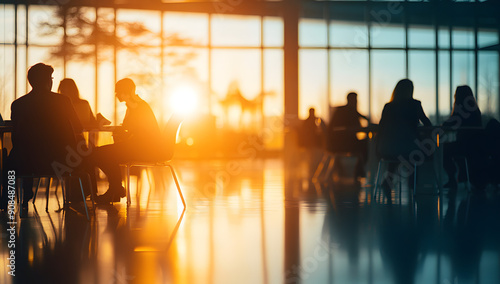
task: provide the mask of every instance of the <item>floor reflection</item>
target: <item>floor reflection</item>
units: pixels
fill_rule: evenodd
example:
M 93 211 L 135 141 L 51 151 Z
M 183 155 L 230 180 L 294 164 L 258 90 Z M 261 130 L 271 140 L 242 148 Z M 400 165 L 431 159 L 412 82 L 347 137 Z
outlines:
M 490 187 L 486 195 L 468 194 L 463 186 L 455 193 L 444 192 L 441 196 L 423 193 L 413 198 L 406 186 L 385 196 L 372 197 L 372 183 L 368 178 L 355 181 L 351 176 L 337 176 L 326 182 L 312 183 L 311 171 L 315 169 L 307 155 L 281 159 L 178 161 L 176 167 L 188 206 L 184 212 L 168 170 L 136 171 L 132 178 L 132 205 L 127 208 L 125 200 L 112 206 L 100 206 L 89 223 L 81 213 L 84 207 L 61 211 L 52 186 L 48 212 L 45 212 L 45 194 L 40 194 L 35 205 L 31 206 L 28 218 L 17 219 L 16 277 L 9 276 L 6 269 L 0 270 L 0 283 L 500 283 L 500 218 L 500 196 L 496 188 Z M 0 248 L 0 265 L 8 266 L 7 229 L 7 215 L 1 213 L 2 244 Z

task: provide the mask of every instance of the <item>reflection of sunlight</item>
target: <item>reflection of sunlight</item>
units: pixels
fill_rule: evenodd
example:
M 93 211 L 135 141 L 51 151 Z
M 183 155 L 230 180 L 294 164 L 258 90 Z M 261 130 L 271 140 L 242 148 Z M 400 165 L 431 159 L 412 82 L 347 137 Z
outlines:
M 171 108 L 175 113 L 184 114 L 192 114 L 196 108 L 198 104 L 198 95 L 196 91 L 193 87 L 189 86 L 180 86 L 174 89 L 170 97 L 169 103 Z

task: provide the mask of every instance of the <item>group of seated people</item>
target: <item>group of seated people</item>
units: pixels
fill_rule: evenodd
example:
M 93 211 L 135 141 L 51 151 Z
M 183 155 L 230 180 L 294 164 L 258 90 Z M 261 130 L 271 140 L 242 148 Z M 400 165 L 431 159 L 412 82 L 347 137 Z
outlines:
M 466 157 L 471 182 L 477 190 L 481 190 L 489 183 L 500 183 L 499 173 L 500 164 L 500 123 L 495 119 L 490 119 L 484 128 L 479 108 L 470 87 L 463 85 L 456 88 L 451 116 L 439 127 L 441 136 L 451 131 L 457 133 L 455 140 L 444 143 L 443 167 L 448 176 L 448 182 L 444 185 L 454 191 L 457 187 L 457 181 L 465 181 L 467 175 L 464 162 Z M 431 137 L 423 137 L 417 126 L 433 126 L 422 107 L 421 102 L 413 98 L 414 85 L 410 79 L 403 79 L 398 82 L 393 91 L 391 99 L 384 107 L 376 133 L 376 151 L 378 157 L 393 160 L 410 160 L 411 154 L 421 150 L 418 142 Z M 300 128 L 299 143 L 304 146 L 314 146 L 319 147 L 326 143 L 324 148 L 331 153 L 346 152 L 356 153 L 359 158 L 355 176 L 362 176 L 367 157 L 368 145 L 366 139 L 358 139 L 355 134 L 361 126 L 361 119 L 366 120 L 370 124 L 369 118 L 362 115 L 357 111 L 357 93 L 349 93 L 347 97 L 347 105 L 338 107 L 334 111 L 330 119 L 328 127 L 324 127 L 326 132 L 323 139 L 315 116 L 314 109 L 310 110 L 309 118 L 304 121 Z M 390 163 L 386 174 L 395 173 L 397 164 Z M 390 179 L 385 179 L 382 186 L 390 187 Z M 431 131 L 427 131 L 425 135 L 430 136 Z
M 96 130 L 101 126 L 111 123 L 99 114 L 96 120 L 87 101 L 80 99 L 78 89 L 74 81 L 68 78 L 62 80 L 56 93 L 52 91 L 54 69 L 48 65 L 39 63 L 34 65 L 28 70 L 27 79 L 33 90 L 16 100 L 11 104 L 12 148 L 2 167 L 4 176 L 9 171 L 15 170 L 16 175 L 56 175 L 62 178 L 70 174 L 81 173 L 88 174 L 91 178 L 90 190 L 97 194 L 97 186 L 95 182 L 95 168 L 100 168 L 108 178 L 109 188 L 105 193 L 96 197 L 96 203 L 107 204 L 118 201 L 126 195 L 119 165 L 131 161 L 155 161 L 169 150 L 161 147 L 162 137 L 156 118 L 150 106 L 135 93 L 136 85 L 129 77 L 118 81 L 115 86 L 115 94 L 118 100 L 126 103 L 127 110 L 121 127 L 117 127 L 113 134 L 114 144 L 97 147 L 85 141 L 83 130 Z M 33 179 L 24 178 L 22 210 L 27 210 L 28 201 L 33 197 Z M 4 177 L 0 207 L 5 210 L 7 203 L 7 185 Z

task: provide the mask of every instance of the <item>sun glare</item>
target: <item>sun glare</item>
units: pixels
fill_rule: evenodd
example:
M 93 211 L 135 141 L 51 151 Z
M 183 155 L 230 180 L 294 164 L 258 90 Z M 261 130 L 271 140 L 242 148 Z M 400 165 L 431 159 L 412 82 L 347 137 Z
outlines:
M 198 95 L 195 89 L 189 86 L 181 86 L 173 90 L 171 94 L 169 102 L 171 107 L 175 113 L 184 114 L 192 114 L 197 107 L 198 103 Z

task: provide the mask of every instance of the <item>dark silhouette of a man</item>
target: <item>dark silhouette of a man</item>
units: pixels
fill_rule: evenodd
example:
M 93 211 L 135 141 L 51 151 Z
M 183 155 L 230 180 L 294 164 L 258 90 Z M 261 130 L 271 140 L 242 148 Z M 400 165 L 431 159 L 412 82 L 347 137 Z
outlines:
M 69 148 L 75 149 L 82 131 L 82 127 L 70 100 L 66 97 L 51 91 L 53 83 L 52 74 L 54 70 L 51 66 L 41 63 L 33 65 L 28 71 L 27 77 L 32 89 L 29 93 L 15 100 L 11 106 L 11 117 L 13 128 L 12 139 L 13 147 L 8 157 L 6 170 L 16 170 L 16 174 L 54 174 L 55 170 L 53 166 L 54 163 L 65 164 Z M 27 202 L 33 197 L 32 185 L 33 179 L 24 179 L 23 184 L 24 193 L 23 202 L 23 209 L 27 209 Z
M 97 202 L 103 204 L 114 202 L 119 202 L 121 198 L 126 196 L 124 187 L 122 185 L 122 178 L 119 164 L 134 161 L 156 161 L 163 155 L 162 142 L 160 130 L 154 114 L 150 106 L 135 93 L 136 89 L 135 83 L 128 77 L 117 82 L 115 86 L 115 92 L 117 99 L 121 102 L 125 102 L 127 106 L 126 114 L 121 127 L 117 128 L 113 134 L 115 143 L 96 148 L 91 156 L 93 163 L 102 169 L 108 179 L 109 187 L 106 193 L 97 197 Z
M 330 120 L 328 127 L 328 149 L 332 152 L 346 152 L 358 154 L 362 161 L 358 161 L 357 166 L 356 173 L 359 177 L 364 175 L 363 167 L 367 159 L 367 140 L 358 140 L 356 133 L 353 129 L 360 128 L 361 126 L 360 118 L 370 122 L 366 116 L 360 114 L 357 109 L 357 94 L 351 91 L 347 96 L 347 105 L 336 107 Z

